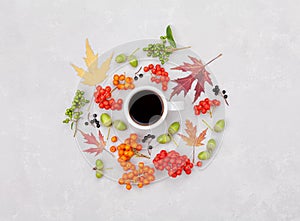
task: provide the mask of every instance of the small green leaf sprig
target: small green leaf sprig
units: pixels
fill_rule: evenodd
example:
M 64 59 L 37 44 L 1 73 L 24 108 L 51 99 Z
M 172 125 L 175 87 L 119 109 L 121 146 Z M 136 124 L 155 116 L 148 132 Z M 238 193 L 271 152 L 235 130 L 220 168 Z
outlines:
M 85 99 L 84 95 L 84 91 L 78 90 L 77 90 L 73 99 L 71 107 L 66 109 L 65 114 L 67 117 L 64 121 L 63 119 L 63 123 L 68 124 L 71 122 L 71 128 L 72 130 L 75 123 L 75 127 L 74 136 L 75 137 L 77 130 L 77 125 L 80 118 L 83 113 L 81 110 L 81 109 L 85 104 L 89 103 L 89 100 Z

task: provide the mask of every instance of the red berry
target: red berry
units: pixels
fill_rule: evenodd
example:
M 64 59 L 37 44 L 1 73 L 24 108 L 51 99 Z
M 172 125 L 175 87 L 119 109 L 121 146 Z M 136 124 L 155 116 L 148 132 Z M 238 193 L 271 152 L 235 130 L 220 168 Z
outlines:
M 154 69 L 153 69 L 150 71 L 154 74 L 156 74 L 156 70 Z
M 154 67 L 154 65 L 153 64 L 149 64 L 148 67 L 149 69 L 153 69 Z
M 157 70 L 160 70 L 161 68 L 160 64 L 156 64 L 155 67 Z
M 206 99 L 205 97 L 204 102 L 209 103 L 210 100 L 207 98 Z
M 195 164 L 199 167 L 203 166 L 202 165 L 202 163 L 203 162 L 199 161 Z
M 150 69 L 146 66 L 146 68 L 145 66 L 143 70 L 145 71 L 143 72 L 148 72 L 149 70 Z
M 201 110 L 202 114 L 206 114 L 207 110 L 205 109 L 203 109 Z
M 220 101 L 215 99 L 211 102 L 213 102 L 213 105 L 218 106 L 220 105 Z
M 210 109 L 210 105 L 205 104 L 204 107 L 204 109 L 209 110 Z
M 166 70 L 163 68 L 161 68 L 161 72 L 164 72 Z
M 187 169 L 186 171 L 185 169 L 185 172 L 187 175 L 191 174 L 191 169 Z

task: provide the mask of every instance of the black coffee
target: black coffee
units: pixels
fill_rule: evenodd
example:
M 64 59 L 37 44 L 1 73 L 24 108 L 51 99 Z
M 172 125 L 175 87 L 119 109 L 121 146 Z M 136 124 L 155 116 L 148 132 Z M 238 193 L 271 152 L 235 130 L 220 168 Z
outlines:
M 148 90 L 144 90 L 146 91 L 141 91 L 136 93 L 131 99 L 129 103 L 129 113 L 133 121 L 136 123 L 144 126 L 153 124 L 158 121 L 161 117 L 163 113 L 163 103 L 159 95 L 158 96 L 155 92 Z

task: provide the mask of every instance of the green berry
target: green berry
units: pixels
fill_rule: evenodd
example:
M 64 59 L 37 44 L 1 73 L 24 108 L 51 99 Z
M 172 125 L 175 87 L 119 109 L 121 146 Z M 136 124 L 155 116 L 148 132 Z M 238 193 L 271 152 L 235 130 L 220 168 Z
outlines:
M 98 171 L 97 169 L 96 173 L 96 177 L 99 179 L 103 177 L 103 175 L 102 171 Z
M 104 166 L 103 161 L 99 159 L 97 159 L 95 163 L 96 164 L 96 168 L 99 170 L 102 170 Z

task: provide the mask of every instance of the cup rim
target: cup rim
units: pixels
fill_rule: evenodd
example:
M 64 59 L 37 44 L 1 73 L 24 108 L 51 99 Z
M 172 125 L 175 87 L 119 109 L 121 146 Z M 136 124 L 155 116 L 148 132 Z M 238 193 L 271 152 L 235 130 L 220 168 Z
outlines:
M 126 99 L 124 103 L 124 112 L 126 120 L 134 127 L 141 130 L 147 130 L 152 129 L 160 125 L 165 119 L 167 115 L 168 110 L 167 101 L 163 93 L 158 89 L 152 86 L 150 86 L 146 85 L 148 86 L 143 86 L 135 88 L 128 94 Z M 137 93 L 145 90 L 149 90 L 154 92 L 161 98 L 163 105 L 163 113 L 160 119 L 153 124 L 145 126 L 137 124 L 131 117 L 129 113 L 129 104 L 132 97 Z

